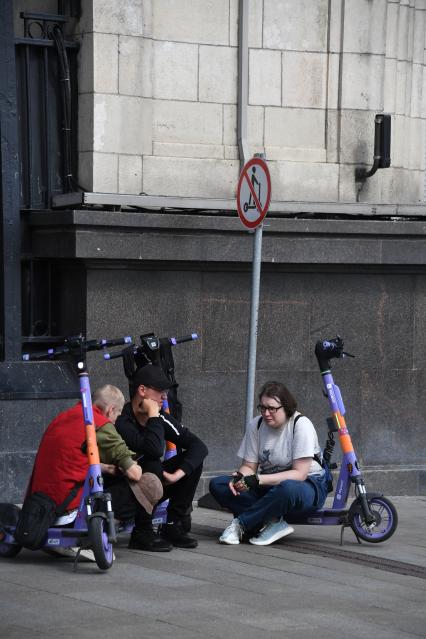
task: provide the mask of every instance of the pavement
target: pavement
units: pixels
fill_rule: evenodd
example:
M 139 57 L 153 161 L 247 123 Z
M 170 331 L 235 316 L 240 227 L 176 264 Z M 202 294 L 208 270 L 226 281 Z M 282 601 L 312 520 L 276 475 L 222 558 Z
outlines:
M 225 512 L 195 507 L 193 514 L 193 532 L 200 542 L 194 550 L 175 549 L 169 553 L 151 553 L 126 549 L 128 536 L 121 534 L 115 548 L 116 559 L 111 569 L 102 573 L 94 563 L 81 562 L 75 572 L 72 560 L 24 550 L 14 559 L 0 559 L 0 637 L 10 639 L 35 638 L 88 639 L 157 637 L 161 639 L 257 639 L 261 638 L 300 639 L 316 638 L 363 639 L 426 638 L 426 497 L 392 497 L 399 516 L 399 526 L 390 540 L 379 544 L 363 543 L 359 545 L 350 529 L 345 529 L 344 544 L 340 547 L 340 528 L 336 526 L 295 526 L 295 533 L 270 546 L 259 547 L 248 544 L 226 546 L 218 544 L 217 537 L 232 517 Z

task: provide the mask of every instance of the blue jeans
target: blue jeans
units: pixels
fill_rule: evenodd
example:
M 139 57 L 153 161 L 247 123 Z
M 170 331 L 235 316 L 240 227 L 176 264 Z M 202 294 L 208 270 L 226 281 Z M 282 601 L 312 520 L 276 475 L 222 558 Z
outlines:
M 288 513 L 314 510 L 322 507 L 328 494 L 324 474 L 311 475 L 306 481 L 292 480 L 286 480 L 277 485 L 271 486 L 260 486 L 256 489 L 245 492 L 235 496 L 231 492 L 228 485 L 232 477 L 226 476 L 221 476 L 211 479 L 209 486 L 210 492 L 220 505 L 230 510 L 239 520 L 245 531 L 258 530 L 268 521 L 275 518 L 285 517 Z

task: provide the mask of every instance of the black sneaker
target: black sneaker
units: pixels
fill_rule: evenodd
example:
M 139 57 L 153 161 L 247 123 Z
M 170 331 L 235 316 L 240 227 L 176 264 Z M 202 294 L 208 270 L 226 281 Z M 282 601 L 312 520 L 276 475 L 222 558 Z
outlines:
M 198 546 L 198 541 L 194 538 L 187 534 L 184 530 L 180 522 L 168 522 L 162 525 L 160 531 L 161 536 L 166 540 L 172 543 L 174 547 L 183 548 L 194 548 Z
M 172 544 L 163 539 L 152 531 L 139 530 L 137 531 L 133 530 L 128 546 L 129 549 L 144 550 L 154 552 L 170 552 L 173 548 Z

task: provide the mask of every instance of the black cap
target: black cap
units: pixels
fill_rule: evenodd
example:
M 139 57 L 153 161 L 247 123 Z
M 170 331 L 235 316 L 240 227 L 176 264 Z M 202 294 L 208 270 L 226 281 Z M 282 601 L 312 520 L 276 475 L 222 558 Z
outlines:
M 160 366 L 149 364 L 140 368 L 135 372 L 130 381 L 134 393 L 139 385 L 143 385 L 151 387 L 160 391 L 164 391 L 177 385 L 168 379 Z

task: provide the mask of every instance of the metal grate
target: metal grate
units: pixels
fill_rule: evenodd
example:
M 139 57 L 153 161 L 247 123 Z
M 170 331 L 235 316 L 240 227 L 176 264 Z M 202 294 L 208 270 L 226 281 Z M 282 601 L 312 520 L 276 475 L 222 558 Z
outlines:
M 21 209 L 42 209 L 50 207 L 52 196 L 71 191 L 69 175 L 76 174 L 77 164 L 77 43 L 64 41 L 62 31 L 68 19 L 63 16 L 22 12 L 21 17 L 24 21 L 24 38 L 15 38 L 17 79 L 17 99 L 21 190 Z M 68 93 L 64 93 L 63 60 L 61 53 L 66 56 L 65 62 L 69 69 Z M 63 50 L 58 44 L 58 38 L 63 45 Z

